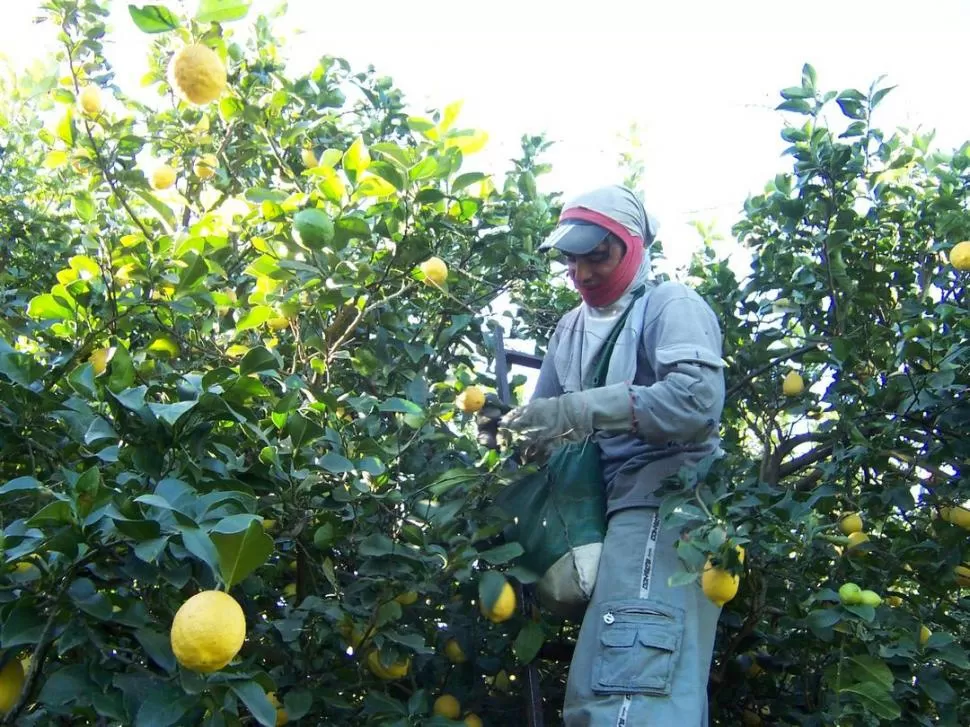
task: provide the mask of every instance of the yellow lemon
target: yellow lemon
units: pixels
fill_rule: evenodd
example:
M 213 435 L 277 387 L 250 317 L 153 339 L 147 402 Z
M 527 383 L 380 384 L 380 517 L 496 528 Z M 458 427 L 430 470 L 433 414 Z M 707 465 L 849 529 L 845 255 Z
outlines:
M 266 696 L 276 710 L 276 727 L 281 727 L 289 722 L 288 714 L 274 692 L 268 692 Z
M 407 675 L 410 665 L 410 657 L 396 662 L 388 667 L 386 667 L 381 663 L 378 649 L 374 649 L 369 652 L 367 659 L 367 664 L 372 673 L 381 679 L 390 681 L 401 678 Z
M 459 664 L 467 661 L 467 657 L 458 641 L 453 638 L 447 641 L 445 645 L 445 654 L 452 663 Z
M 196 160 L 193 167 L 193 171 L 199 179 L 205 180 L 214 176 L 219 165 L 217 155 L 211 154 L 204 154 Z
M 955 579 L 958 585 L 963 588 L 970 588 L 970 568 L 965 565 L 959 565 L 954 567 L 954 573 Z
M 484 406 L 485 400 L 485 394 L 480 387 L 474 386 L 469 386 L 461 392 L 457 398 L 456 403 L 461 410 L 466 413 L 474 413 L 480 410 Z
M 177 611 L 171 629 L 171 646 L 178 661 L 184 668 L 203 673 L 218 671 L 230 663 L 242 647 L 246 633 L 245 615 L 238 602 L 229 594 L 219 591 L 201 591 L 187 600 Z
M 420 269 L 427 281 L 439 286 L 447 280 L 448 272 L 448 268 L 444 261 L 437 257 L 432 257 L 420 264 Z
M 709 559 L 705 565 L 701 580 L 702 591 L 712 602 L 721 607 L 734 598 L 739 590 L 740 576 L 731 574 L 728 570 L 714 567 Z
M 227 77 L 225 66 L 217 53 L 207 46 L 197 43 L 183 47 L 173 57 L 169 66 L 169 82 L 181 98 L 195 105 L 204 105 L 218 98 L 226 87 Z
M 94 374 L 97 377 L 105 373 L 107 367 L 110 350 L 111 349 L 105 348 L 94 350 L 88 359 L 92 366 Z
M 85 86 L 80 92 L 78 98 L 79 105 L 82 111 L 86 116 L 93 117 L 97 116 L 103 111 L 103 103 L 101 89 L 96 86 Z
M 970 241 L 962 241 L 953 247 L 950 252 L 949 257 L 951 263 L 956 270 L 965 271 L 970 270 Z
M 863 527 L 863 522 L 861 516 L 857 513 L 854 513 L 843 516 L 839 523 L 839 526 L 844 535 L 850 535 L 853 533 L 862 531 Z
M 397 596 L 394 600 L 398 603 L 402 605 L 410 605 L 416 602 L 418 598 L 418 595 L 416 591 L 409 591 L 401 594 Z
M 444 717 L 451 720 L 457 720 L 461 714 L 460 704 L 457 698 L 449 694 L 443 694 L 436 699 L 433 706 L 433 714 Z
M 301 159 L 305 167 L 310 168 L 318 166 L 318 160 L 312 149 L 308 148 L 304 148 L 301 153 Z
M 919 641 L 921 645 L 925 645 L 932 635 L 932 631 L 925 625 L 921 625 L 920 630 L 919 637 Z
M 515 611 L 516 605 L 516 596 L 512 585 L 506 582 L 503 587 L 499 597 L 491 609 L 487 609 L 484 603 L 480 603 L 480 610 L 485 617 L 494 623 L 500 623 L 509 619 Z
M 855 548 L 869 540 L 868 535 L 862 531 L 858 531 L 848 534 L 848 547 L 850 550 Z
M 20 696 L 24 683 L 24 669 L 21 661 L 15 658 L 11 658 L 0 672 L 0 715 L 5 714 L 12 708 Z
M 290 319 L 284 316 L 277 316 L 267 320 L 267 326 L 274 331 L 279 331 L 288 328 L 290 324 Z
M 176 172 L 173 167 L 167 164 L 162 164 L 153 170 L 150 181 L 152 187 L 157 190 L 167 189 L 173 185 L 176 179 Z
M 804 389 L 804 381 L 800 374 L 794 371 L 790 371 L 786 376 L 783 382 L 783 393 L 787 396 L 798 396 Z
M 468 713 L 464 718 L 463 722 L 466 727 L 483 727 L 483 723 L 481 719 L 474 713 Z
M 970 530 L 970 510 L 962 506 L 956 506 L 952 507 L 940 507 L 940 517 L 944 520 L 967 530 Z

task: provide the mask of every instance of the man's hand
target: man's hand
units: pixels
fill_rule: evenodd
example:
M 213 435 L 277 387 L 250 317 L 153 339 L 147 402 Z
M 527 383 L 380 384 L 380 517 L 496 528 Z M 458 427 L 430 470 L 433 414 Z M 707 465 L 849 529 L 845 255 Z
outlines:
M 513 408 L 502 402 L 496 394 L 490 392 L 486 396 L 484 405 L 478 412 L 475 419 L 478 430 L 478 442 L 482 445 L 491 449 L 498 449 L 498 429 L 501 418 Z
M 597 431 L 633 431 L 633 411 L 629 388 L 625 383 L 578 392 L 569 393 L 556 397 L 536 400 L 522 407 L 516 408 L 503 418 L 501 426 L 511 431 L 523 448 L 524 453 L 529 460 L 548 457 L 552 450 L 567 443 L 582 441 Z

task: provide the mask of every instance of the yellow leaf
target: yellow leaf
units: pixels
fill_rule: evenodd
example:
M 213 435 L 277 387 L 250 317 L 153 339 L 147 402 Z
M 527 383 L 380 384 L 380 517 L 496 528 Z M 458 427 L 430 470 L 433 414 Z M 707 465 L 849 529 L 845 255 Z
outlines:
M 396 189 L 392 184 L 380 177 L 371 175 L 361 181 L 357 188 L 357 195 L 364 196 L 382 197 L 392 195 L 396 193 Z
M 318 161 L 318 165 L 332 168 L 336 166 L 344 154 L 338 149 L 326 149 L 321 154 Z
M 346 193 L 345 185 L 341 176 L 332 167 L 320 167 L 323 173 L 322 179 L 319 183 L 320 190 L 327 199 L 338 204 L 341 204 Z
M 449 130 L 459 115 L 462 109 L 464 101 L 462 100 L 458 100 L 445 107 L 442 119 L 438 126 L 438 130 L 443 133 Z
M 69 268 L 65 268 L 57 272 L 56 276 L 59 283 L 63 285 L 67 285 L 72 282 L 78 279 L 77 271 Z
M 358 137 L 348 149 L 343 158 L 343 165 L 345 169 L 356 172 L 359 174 L 366 170 L 370 163 L 370 155 L 361 137 Z
M 62 150 L 53 150 L 47 154 L 43 163 L 44 167 L 51 169 L 55 169 L 65 165 L 68 161 L 68 155 L 66 151 Z
M 450 148 L 454 147 L 459 149 L 463 155 L 468 155 L 476 153 L 482 150 L 488 141 L 488 136 L 486 132 L 479 130 L 467 130 L 450 134 L 446 141 L 446 147 Z

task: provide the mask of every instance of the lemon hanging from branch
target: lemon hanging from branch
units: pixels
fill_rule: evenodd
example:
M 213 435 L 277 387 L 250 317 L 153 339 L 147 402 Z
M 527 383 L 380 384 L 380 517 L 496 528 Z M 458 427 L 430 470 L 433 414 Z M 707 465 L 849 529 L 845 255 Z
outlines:
M 216 100 L 223 92 L 227 83 L 226 68 L 217 53 L 207 46 L 198 43 L 184 46 L 175 54 L 170 62 L 168 74 L 170 84 L 179 96 L 190 103 L 201 106 Z
M 201 592 L 188 599 L 177 611 L 171 629 L 171 646 L 178 662 L 185 668 L 202 673 L 218 671 L 230 663 L 242 647 L 246 633 L 245 616 L 238 602 L 226 592 L 209 590 Z

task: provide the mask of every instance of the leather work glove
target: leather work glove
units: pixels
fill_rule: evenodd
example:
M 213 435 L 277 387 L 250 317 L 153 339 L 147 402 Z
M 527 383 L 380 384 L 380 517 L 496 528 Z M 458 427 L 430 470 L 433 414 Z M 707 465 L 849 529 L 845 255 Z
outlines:
M 517 435 L 516 440 L 523 448 L 525 458 L 530 462 L 547 458 L 554 449 L 568 443 L 582 441 L 597 431 L 627 432 L 634 429 L 634 420 L 631 394 L 628 384 L 616 384 L 610 386 L 564 394 L 559 397 L 540 399 L 513 410 L 503 418 L 502 425 Z
M 483 446 L 493 449 L 498 449 L 498 431 L 500 422 L 503 416 L 512 410 L 512 407 L 502 402 L 496 394 L 491 392 L 486 395 L 484 406 L 477 412 L 475 420 L 478 431 L 478 442 Z

